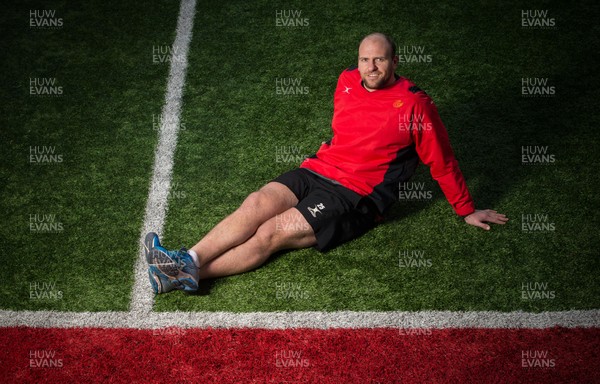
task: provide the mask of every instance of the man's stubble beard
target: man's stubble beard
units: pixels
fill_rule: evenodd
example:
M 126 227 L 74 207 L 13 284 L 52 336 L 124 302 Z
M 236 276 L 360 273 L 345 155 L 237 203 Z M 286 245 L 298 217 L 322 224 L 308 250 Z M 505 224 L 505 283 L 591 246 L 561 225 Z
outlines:
M 363 84 L 364 87 L 368 89 L 375 90 L 381 89 L 386 87 L 388 82 L 390 81 L 390 75 L 389 77 L 380 79 L 375 83 L 371 85 L 368 81 L 363 78 L 362 80 Z

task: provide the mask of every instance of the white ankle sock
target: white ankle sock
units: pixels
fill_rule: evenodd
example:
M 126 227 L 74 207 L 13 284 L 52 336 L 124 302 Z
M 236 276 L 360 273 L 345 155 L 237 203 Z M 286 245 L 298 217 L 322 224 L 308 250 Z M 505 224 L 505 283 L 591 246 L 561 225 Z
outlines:
M 198 256 L 195 251 L 194 251 L 190 249 L 190 250 L 187 251 L 188 253 L 192 258 L 196 266 L 199 267 L 199 263 Z

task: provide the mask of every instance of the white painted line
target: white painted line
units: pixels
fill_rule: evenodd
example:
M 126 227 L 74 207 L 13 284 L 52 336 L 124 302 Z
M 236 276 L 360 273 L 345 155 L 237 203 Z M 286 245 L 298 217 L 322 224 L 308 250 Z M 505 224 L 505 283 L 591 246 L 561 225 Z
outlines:
M 145 314 L 133 312 L 66 312 L 44 311 L 0 311 L 0 327 L 13 327 L 22 326 L 44 328 L 62 328 L 85 327 L 150 329 L 169 327 L 196 328 L 252 328 L 275 329 L 304 328 L 320 329 L 337 328 L 421 328 L 436 329 L 459 328 L 519 329 L 528 328 L 540 329 L 558 326 L 570 328 L 600 328 L 600 310 L 571 310 L 567 311 L 532 313 L 516 311 L 510 312 L 483 311 L 477 312 L 443 311 L 399 312 L 355 312 L 351 311 L 331 312 L 261 312 L 241 313 L 219 312 L 152 312 Z
M 172 52 L 177 55 L 177 60 L 172 60 L 170 69 L 166 95 L 162 113 L 162 122 L 160 127 L 158 144 L 156 149 L 152 180 L 150 186 L 143 224 L 140 237 L 140 244 L 142 244 L 146 233 L 152 231 L 162 234 L 163 227 L 168 205 L 168 195 L 170 190 L 173 165 L 173 157 L 176 148 L 182 102 L 182 97 L 187 65 L 188 49 L 192 34 L 196 0 L 182 0 L 177 25 L 177 30 Z M 138 256 L 135 267 L 134 280 L 129 311 L 139 314 L 151 313 L 154 299 L 147 274 L 147 266 L 144 254 L 144 246 L 140 245 Z

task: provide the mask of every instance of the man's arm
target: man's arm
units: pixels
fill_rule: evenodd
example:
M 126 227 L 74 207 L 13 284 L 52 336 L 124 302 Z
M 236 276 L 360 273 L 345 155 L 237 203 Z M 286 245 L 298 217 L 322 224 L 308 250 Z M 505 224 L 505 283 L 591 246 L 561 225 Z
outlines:
M 432 101 L 422 90 L 414 96 L 418 97 L 411 111 L 411 134 L 418 155 L 422 162 L 429 167 L 432 178 L 438 182 L 446 198 L 457 214 L 463 217 L 472 214 L 476 209 L 457 161 L 451 148 L 447 132 Z
M 476 210 L 460 168 L 451 148 L 447 132 L 432 101 L 423 93 L 420 101 L 416 103 L 412 113 L 413 117 L 412 137 L 415 143 L 417 152 L 420 158 L 430 169 L 432 177 L 437 181 L 449 202 L 457 214 L 463 217 L 468 224 L 489 230 L 490 226 L 486 223 L 504 224 L 509 220 L 506 216 L 490 209 Z

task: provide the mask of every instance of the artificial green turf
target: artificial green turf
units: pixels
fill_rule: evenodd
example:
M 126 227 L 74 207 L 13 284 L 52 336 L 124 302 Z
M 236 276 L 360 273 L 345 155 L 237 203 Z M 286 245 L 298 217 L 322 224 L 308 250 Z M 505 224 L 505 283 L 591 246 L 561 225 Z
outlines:
M 400 65 L 397 72 L 412 79 L 435 99 L 478 208 L 495 208 L 512 219 L 505 227 L 495 226 L 490 233 L 467 225 L 457 218 L 423 165 L 414 180 L 422 182 L 434 193 L 431 201 L 398 203 L 389 214 L 388 221 L 366 235 L 323 255 L 312 249 L 290 252 L 273 258 L 266 266 L 247 274 L 206 282 L 198 296 L 176 293 L 157 297 L 155 310 L 262 311 L 285 310 L 524 310 L 533 311 L 598 308 L 598 197 L 595 192 L 597 184 L 598 115 L 593 105 L 598 96 L 598 77 L 594 62 L 586 57 L 598 40 L 593 32 L 595 4 L 587 1 L 576 7 L 556 2 L 512 2 L 497 4 L 490 2 L 414 2 L 410 3 L 374 2 L 360 6 L 351 2 L 253 3 L 240 2 L 198 4 L 182 113 L 187 129 L 181 132 L 173 181 L 187 194 L 171 200 L 164 241 L 174 247 L 193 244 L 224 216 L 234 210 L 247 194 L 298 163 L 276 163 L 277 146 L 295 146 L 303 154 L 314 154 L 320 142 L 329 138 L 333 91 L 340 71 L 354 63 L 359 37 L 376 30 L 393 34 L 400 46 L 422 46 L 433 62 Z M 522 98 L 521 77 L 547 77 L 558 93 L 552 98 Z M 557 29 L 521 29 L 522 9 L 543 9 L 556 19 Z M 521 146 L 546 146 L 557 162 L 534 166 L 521 164 Z M 545 233 L 523 233 L 520 218 L 528 214 L 547 214 L 557 230 Z M 309 21 L 308 27 L 283 28 L 275 26 L 276 10 L 300 10 Z M 276 78 L 300 78 L 310 93 L 285 97 L 275 93 Z M 522 300 L 522 283 L 546 283 L 554 299 Z M 423 251 L 431 267 L 403 268 L 399 266 L 399 251 Z
M 397 72 L 413 80 L 434 98 L 478 208 L 496 208 L 512 218 L 508 225 L 486 232 L 466 225 L 456 217 L 423 166 L 414 178 L 434 193 L 431 201 L 396 204 L 382 225 L 362 237 L 323 255 L 312 249 L 283 253 L 252 273 L 206 282 L 198 296 L 175 293 L 157 297 L 155 310 L 233 311 L 282 310 L 553 310 L 598 308 L 598 165 L 598 75 L 592 55 L 598 42 L 595 24 L 598 6 L 589 1 L 573 6 L 557 2 L 371 2 L 363 6 L 350 2 L 198 2 L 191 45 L 181 127 L 164 241 L 169 247 L 189 246 L 241 203 L 247 194 L 298 163 L 276 161 L 278 147 L 295 147 L 302 156 L 315 153 L 321 141 L 329 139 L 333 92 L 339 72 L 355 63 L 358 40 L 372 30 L 393 34 L 400 46 L 422 46 L 433 62 L 400 65 Z M 152 64 L 152 46 L 172 43 L 178 9 L 178 1 L 156 1 L 144 6 L 130 2 L 26 2 L 5 6 L 2 16 L 1 60 L 0 194 L 5 223 L 1 228 L 0 309 L 127 310 L 156 139 L 151 116 L 161 113 L 168 66 Z M 521 77 L 548 77 L 558 91 L 554 98 L 522 98 L 520 93 Z M 546 9 L 557 22 L 556 30 L 521 29 L 521 9 Z M 54 9 L 65 25 L 57 30 L 29 29 L 29 10 Z M 66 93 L 54 98 L 29 95 L 29 77 L 55 77 Z M 521 164 L 521 146 L 547 146 L 557 159 L 554 164 L 528 166 Z M 65 229 L 57 234 L 29 233 L 29 214 L 54 214 Z M 522 233 L 521 215 L 547 213 L 557 229 L 549 233 Z M 28 164 L 29 146 L 53 146 L 65 158 L 62 164 Z M 555 299 L 522 301 L 521 283 L 547 283 Z M 276 78 L 300 78 L 309 94 L 286 96 L 275 93 Z M 309 21 L 308 27 L 275 27 L 277 10 L 296 10 Z M 54 283 L 63 294 L 61 300 L 33 300 L 29 298 L 34 283 Z M 422 251 L 431 267 L 400 268 L 400 251 Z
M 179 6 L 177 2 L 157 1 L 143 8 L 136 2 L 108 1 L 82 2 L 48 1 L 24 1 L 4 5 L 0 17 L 3 28 L 0 46 L 3 56 L 0 66 L 2 80 L 0 109 L 2 118 L 0 159 L 2 225 L 0 231 L 2 267 L 0 271 L 0 309 L 46 309 L 87 311 L 128 309 L 133 279 L 133 268 L 139 247 L 138 242 L 151 172 L 156 136 L 151 117 L 161 113 L 169 65 L 152 64 L 152 45 L 172 44 Z M 54 77 L 64 91 L 60 97 L 29 95 L 29 77 Z M 29 28 L 29 10 L 54 10 L 64 24 L 56 29 Z M 61 163 L 33 164 L 28 163 L 30 146 L 51 147 L 64 158 Z M 56 233 L 30 232 L 30 214 L 53 215 L 63 230 Z M 51 289 L 32 288 L 31 284 L 53 284 Z

